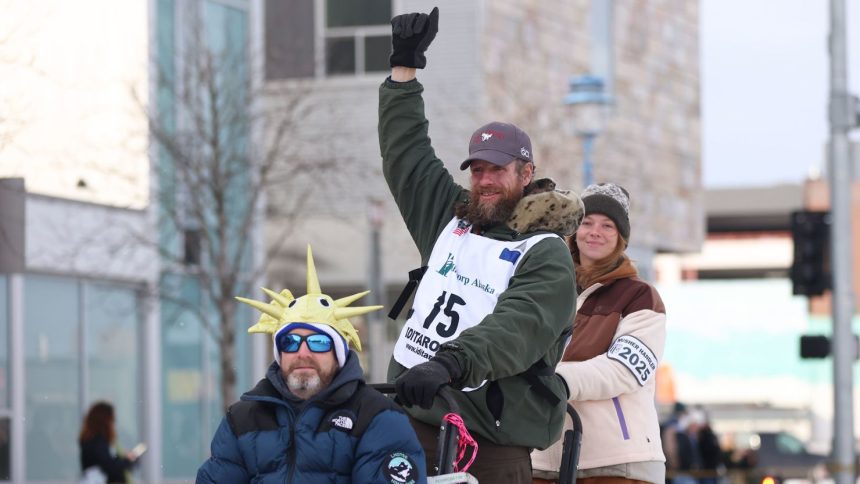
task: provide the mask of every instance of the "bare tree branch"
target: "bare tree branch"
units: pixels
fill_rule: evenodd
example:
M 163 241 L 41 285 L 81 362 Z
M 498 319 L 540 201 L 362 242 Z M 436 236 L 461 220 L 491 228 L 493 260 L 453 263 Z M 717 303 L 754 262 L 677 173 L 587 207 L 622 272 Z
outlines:
M 186 49 L 169 64 L 153 64 L 160 99 L 170 99 L 174 104 L 160 103 L 161 112 L 140 103 L 147 117 L 151 142 L 159 156 L 154 162 L 157 185 L 152 201 L 159 213 L 158 251 L 164 262 L 163 272 L 192 277 L 198 282 L 204 308 L 167 287 L 160 291 L 160 296 L 196 317 L 219 346 L 222 402 L 225 406 L 236 400 L 236 371 L 234 365 L 237 308 L 234 296 L 249 293 L 251 282 L 265 274 L 265 263 L 254 267 L 251 253 L 255 232 L 262 230 L 266 215 L 276 215 L 283 224 L 267 249 L 265 260 L 281 251 L 290 234 L 293 223 L 305 207 L 304 195 L 314 189 L 309 186 L 297 188 L 288 199 L 273 200 L 263 213 L 256 213 L 270 186 L 305 175 L 320 180 L 320 174 L 338 168 L 338 159 L 308 160 L 300 155 L 302 146 L 295 135 L 308 112 L 320 108 L 309 101 L 308 87 L 295 86 L 282 97 L 277 110 L 257 101 L 265 94 L 252 88 L 246 62 L 247 52 L 235 51 L 235 45 L 227 45 L 223 51 L 216 51 L 207 45 L 201 32 L 194 32 L 186 41 Z M 199 244 L 197 254 L 185 253 L 192 236 Z M 263 129 L 262 141 L 250 146 L 256 128 Z M 214 315 L 216 321 L 207 321 L 206 314 Z

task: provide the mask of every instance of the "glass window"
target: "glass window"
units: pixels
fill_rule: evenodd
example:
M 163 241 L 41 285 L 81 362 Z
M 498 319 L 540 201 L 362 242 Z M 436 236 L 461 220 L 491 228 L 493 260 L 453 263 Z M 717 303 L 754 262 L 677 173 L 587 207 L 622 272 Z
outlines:
M 266 0 L 265 15 L 266 79 L 279 79 L 313 77 L 318 71 L 324 75 L 353 75 L 368 72 L 383 72 L 389 69 L 388 58 L 391 46 L 390 33 L 390 22 L 392 15 L 392 0 L 366 0 L 359 2 L 352 0 Z M 316 23 L 314 16 L 325 11 L 325 20 L 321 23 L 323 32 L 315 32 Z M 318 48 L 322 54 L 322 65 L 317 67 L 314 58 L 314 53 Z
M 779 452 L 783 454 L 801 454 L 805 453 L 805 446 L 798 438 L 786 433 L 778 433 L 776 436 L 776 446 Z
M 24 284 L 24 321 L 26 388 L 25 394 L 26 476 L 28 480 L 70 480 L 79 475 L 79 456 L 77 440 L 81 416 L 79 405 L 79 371 L 78 344 L 79 294 L 78 285 L 74 280 L 52 277 L 27 275 Z
M 389 68 L 388 59 L 391 43 L 390 36 L 391 0 L 370 0 L 359 2 L 352 0 L 326 0 L 326 22 L 325 43 L 326 75 L 356 74 L 371 71 L 384 71 Z
M 314 77 L 315 71 L 314 51 L 315 47 L 314 32 L 314 0 L 265 0 L 265 76 L 267 80 Z
M 141 440 L 138 416 L 142 414 L 142 402 L 139 396 L 139 326 L 139 311 L 136 292 L 130 288 L 114 287 L 98 284 L 87 284 L 85 290 L 85 320 L 88 380 L 87 397 L 90 403 L 100 400 L 107 400 L 115 406 L 118 444 L 128 450 Z
M 9 369 L 8 336 L 10 315 L 9 311 L 7 278 L 0 274 L 0 406 L 7 410 L 9 406 Z M 8 417 L 0 417 L 0 480 L 7 480 L 11 479 L 10 468 L 10 425 Z
M 139 384 L 139 342 L 140 312 L 138 295 L 134 287 L 109 285 L 105 283 L 84 283 L 72 278 L 27 275 L 24 282 L 24 324 L 26 388 L 25 395 L 26 421 L 26 474 L 28 480 L 74 480 L 80 473 L 78 435 L 83 415 L 90 403 L 105 399 L 114 405 L 116 412 L 117 445 L 128 449 L 140 441 L 140 424 L 143 413 Z M 0 418 L 0 480 L 4 472 L 4 458 L 9 461 L 3 448 L 4 423 Z M 81 342 L 88 353 L 81 357 Z
M 203 375 L 201 369 L 202 353 L 201 342 L 203 335 L 200 323 L 192 312 L 188 311 L 184 306 L 199 307 L 200 295 L 199 284 L 193 278 L 167 274 L 162 279 L 163 290 L 168 294 L 176 294 L 176 299 L 163 298 L 161 304 L 162 334 L 163 400 L 163 456 L 164 478 L 183 478 L 194 475 L 201 462 L 208 456 L 208 444 L 212 434 L 203 431 L 203 410 L 201 406 L 203 397 Z
M 330 38 L 326 40 L 326 72 L 329 74 L 350 74 L 355 72 L 355 39 L 351 37 L 347 38 Z
M 9 323 L 10 317 L 8 299 L 8 285 L 6 276 L 0 275 L 0 407 L 5 408 L 9 408 L 10 404 L 9 385 L 9 353 L 8 349 Z
M 327 27 L 347 27 L 375 25 L 383 24 L 390 25 L 390 20 L 392 16 L 390 0 L 366 0 L 359 2 L 352 0 L 326 0 L 327 22 Z
M 389 69 L 389 59 L 391 48 L 391 37 L 387 35 L 383 36 L 365 37 L 365 71 L 371 72 L 380 71 L 385 71 Z

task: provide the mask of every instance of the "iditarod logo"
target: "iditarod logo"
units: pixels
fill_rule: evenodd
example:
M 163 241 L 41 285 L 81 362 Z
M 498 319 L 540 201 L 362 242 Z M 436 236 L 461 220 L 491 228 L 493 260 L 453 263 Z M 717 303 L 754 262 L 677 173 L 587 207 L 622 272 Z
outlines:
M 455 269 L 454 257 L 452 253 L 449 253 L 445 263 L 441 266 L 439 270 L 437 271 L 440 275 L 445 276 L 451 271 Z
M 407 454 L 400 452 L 396 452 L 389 455 L 387 460 L 384 465 L 383 473 L 390 483 L 395 484 L 415 484 L 417 481 L 417 467 L 415 463 Z

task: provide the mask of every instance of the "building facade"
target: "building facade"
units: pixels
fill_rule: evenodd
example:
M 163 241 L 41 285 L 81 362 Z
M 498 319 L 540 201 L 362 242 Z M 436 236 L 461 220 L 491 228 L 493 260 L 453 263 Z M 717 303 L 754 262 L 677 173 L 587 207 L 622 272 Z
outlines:
M 538 176 L 551 176 L 561 188 L 583 189 L 583 145 L 569 127 L 571 116 L 564 103 L 570 77 L 590 73 L 603 77 L 611 103 L 607 128 L 597 137 L 593 152 L 595 181 L 613 181 L 630 189 L 632 233 L 629 251 L 645 277 L 653 280 L 652 260 L 655 253 L 697 251 L 705 235 L 701 188 L 698 1 L 624 2 L 580 0 L 560 3 L 519 0 L 503 2 L 442 0 L 434 4 L 440 8 L 440 31 L 427 52 L 428 66 L 419 72 L 434 150 L 458 182 L 466 184 L 469 178 L 457 166 L 467 155 L 468 140 L 475 128 L 494 119 L 514 122 L 531 135 Z M 407 280 L 407 272 L 421 262 L 384 182 L 376 134 L 378 87 L 389 73 L 390 17 L 410 11 L 429 11 L 432 5 L 412 0 L 362 2 L 362 8 L 347 0 L 258 0 L 252 5 L 262 13 L 252 28 L 252 37 L 264 54 L 260 75 L 265 81 L 267 103 L 299 117 L 291 139 L 294 155 L 282 165 L 291 174 L 268 194 L 270 207 L 302 203 L 302 215 L 293 219 L 268 218 L 266 243 L 285 247 L 269 265 L 268 277 L 272 284 L 289 287 L 301 283 L 302 265 L 294 263 L 304 244 L 312 243 L 322 284 L 347 291 L 368 286 L 372 273 L 381 272 L 382 302 L 393 301 Z M 336 167 L 332 175 L 322 175 L 290 159 Z M 379 231 L 379 248 L 373 245 L 375 231 Z M 382 268 L 370 267 L 378 255 Z M 397 329 L 389 328 L 388 337 L 396 337 Z
M 0 98 L 0 193 L 0 384 L 0 482 L 67 483 L 80 476 L 77 437 L 84 412 L 94 401 L 106 399 L 116 406 L 118 443 L 127 449 L 142 441 L 149 446 L 135 475 L 146 482 L 188 482 L 209 453 L 209 443 L 223 412 L 219 335 L 219 318 L 208 277 L 215 219 L 235 228 L 241 207 L 248 205 L 246 170 L 249 128 L 243 113 L 249 79 L 248 36 L 249 4 L 242 0 L 154 0 L 120 3 L 105 1 L 74 3 L 51 1 L 13 3 L 0 21 L 4 32 L 13 32 L 0 45 L 0 67 L 6 88 Z M 197 177 L 182 174 L 180 153 L 167 147 L 174 144 L 205 154 L 208 148 L 185 136 L 199 126 L 191 99 L 201 99 L 200 66 L 218 54 L 230 57 L 207 74 L 231 102 L 219 105 L 242 122 L 217 130 L 230 169 L 240 172 L 223 188 L 224 203 L 232 208 L 220 219 L 210 218 L 212 209 L 194 218 L 194 179 L 208 179 L 211 173 L 200 167 Z M 246 332 L 252 312 L 240 310 L 229 319 L 236 332 L 230 350 L 237 391 L 248 389 L 252 382 L 252 347 Z M 253 244 L 240 245 L 233 229 L 214 244 L 237 256 L 236 276 L 248 285 L 255 279 L 245 273 L 255 259 Z M 202 117 L 202 124 L 215 125 L 214 117 Z
M 189 72 L 195 48 L 234 56 L 209 77 L 243 92 L 250 111 L 280 114 L 280 120 L 256 126 L 257 119 L 236 107 L 239 124 L 213 131 L 225 140 L 236 166 L 227 191 L 229 226 L 245 203 L 267 212 L 266 239 L 238 245 L 239 235 L 221 239 L 243 261 L 236 267 L 246 285 L 260 276 L 247 269 L 263 264 L 262 247 L 281 254 L 269 264 L 267 286 L 300 290 L 304 286 L 304 246 L 313 245 L 320 280 L 329 295 L 350 294 L 369 286 L 374 260 L 381 260 L 381 303 L 392 301 L 419 259 L 382 178 L 376 135 L 377 88 L 387 74 L 391 16 L 428 7 L 415 0 L 144 0 L 91 2 L 15 2 L 2 26 L 28 34 L 0 44 L 0 52 L 24 52 L 22 62 L 3 62 L 4 93 L 0 93 L 5 112 L 17 115 L 0 119 L 0 177 L 21 177 L 26 228 L 9 229 L 27 242 L 20 264 L 0 270 L 0 481 L 51 483 L 72 481 L 78 473 L 76 436 L 81 416 L 91 402 L 106 397 L 117 405 L 121 443 L 127 447 L 144 440 L 150 446 L 141 463 L 142 476 L 148 483 L 191 479 L 199 463 L 208 456 L 208 443 L 222 413 L 218 338 L 204 328 L 218 325 L 211 294 L 202 266 L 213 245 L 204 242 L 215 226 L 209 210 L 192 217 L 195 177 L 181 176 L 175 145 L 190 146 L 182 137 L 196 122 L 211 122 L 187 100 L 201 98 L 203 83 Z M 698 3 L 577 1 L 563 3 L 441 0 L 441 32 L 428 53 L 428 69 L 421 71 L 434 147 L 458 181 L 468 179 L 456 170 L 474 128 L 492 119 L 505 119 L 523 127 L 533 139 L 539 175 L 556 179 L 560 187 L 582 189 L 582 145 L 566 126 L 569 120 L 563 101 L 570 76 L 588 73 L 602 75 L 613 102 L 608 128 L 597 139 L 594 153 L 596 181 L 614 181 L 631 189 L 633 210 L 632 250 L 647 277 L 654 253 L 695 250 L 703 239 L 698 106 Z M 261 339 L 246 338 L 249 313 L 235 315 L 235 358 L 231 367 L 241 392 L 260 374 L 261 362 L 269 358 Z M 253 202 L 241 196 L 255 179 L 242 170 L 248 151 L 258 160 L 273 146 L 282 160 L 275 183 Z M 133 249 L 118 239 L 148 241 Z M 212 154 L 212 144 L 190 152 Z
M 425 89 L 426 106 L 436 153 L 461 183 L 467 179 L 456 167 L 466 155 L 467 141 L 474 128 L 492 119 L 510 120 L 531 133 L 539 176 L 552 176 L 561 187 L 582 190 L 581 142 L 566 128 L 570 117 L 563 102 L 570 76 L 592 72 L 606 77 L 612 103 L 608 126 L 595 142 L 595 181 L 616 181 L 632 193 L 632 248 L 647 273 L 654 253 L 697 250 L 704 237 L 703 202 L 701 196 L 698 33 L 698 6 L 697 2 L 625 3 L 578 1 L 561 6 L 536 2 L 455 2 L 440 2 L 440 32 L 427 53 L 428 67 L 417 74 Z M 383 249 L 385 282 L 396 285 L 418 260 L 382 179 L 376 132 L 377 88 L 387 74 L 391 15 L 425 9 L 427 4 L 413 1 L 373 1 L 373 8 L 353 9 L 347 1 L 306 0 L 285 2 L 259 0 L 253 4 L 263 12 L 261 21 L 252 27 L 252 35 L 263 47 L 267 103 L 289 110 L 297 96 L 314 108 L 306 110 L 293 138 L 297 157 L 335 165 L 342 176 L 313 179 L 313 173 L 291 177 L 270 198 L 270 204 L 299 196 L 306 206 L 289 247 L 298 247 L 307 242 L 332 248 L 317 251 L 333 270 L 322 269 L 320 276 L 336 283 L 360 284 L 366 271 L 359 262 L 368 251 L 368 208 L 379 199 L 384 209 Z M 275 262 L 269 273 L 276 280 L 289 280 L 301 272 L 289 264 Z M 340 248 L 343 237 L 355 243 L 354 248 Z
M 159 268 L 151 263 L 158 255 L 153 247 L 136 242 L 135 237 L 149 232 L 146 212 L 26 193 L 24 179 L 0 179 L 0 190 L 4 205 L 2 216 L 4 267 L 0 274 L 0 319 L 2 323 L 2 387 L 3 443 L 0 447 L 0 480 L 15 482 L 67 482 L 79 474 L 78 437 L 82 413 L 93 401 L 110 400 L 117 410 L 117 433 L 122 446 L 151 440 L 155 424 L 148 407 L 155 404 L 148 391 L 161 377 L 156 372 L 159 346 L 152 336 L 155 323 L 152 296 Z M 10 245 L 8 234 L 23 235 Z

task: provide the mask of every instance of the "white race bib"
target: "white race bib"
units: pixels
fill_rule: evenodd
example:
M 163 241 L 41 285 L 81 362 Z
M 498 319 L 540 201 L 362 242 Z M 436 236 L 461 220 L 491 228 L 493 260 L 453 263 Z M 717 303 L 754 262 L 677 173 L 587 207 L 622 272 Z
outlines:
M 455 217 L 444 229 L 434 245 L 426 271 L 417 290 L 409 317 L 394 347 L 393 356 L 397 362 L 408 368 L 427 361 L 435 355 L 441 345 L 457 338 L 462 331 L 477 325 L 494 310 L 500 294 L 508 288 L 509 282 L 525 253 L 538 242 L 549 237 L 559 237 L 553 234 L 536 235 L 525 240 L 510 242 L 495 240 L 470 233 L 471 225 Z

